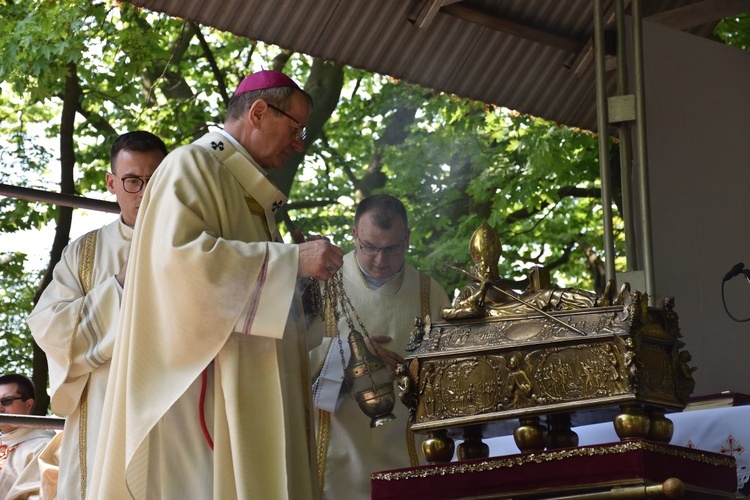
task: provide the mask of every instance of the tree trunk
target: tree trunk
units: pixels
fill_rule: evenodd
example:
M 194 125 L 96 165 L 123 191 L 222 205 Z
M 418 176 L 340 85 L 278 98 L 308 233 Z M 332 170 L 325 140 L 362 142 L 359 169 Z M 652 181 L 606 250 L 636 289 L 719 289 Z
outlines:
M 60 192 L 66 194 L 75 194 L 74 170 L 75 164 L 75 151 L 74 147 L 75 119 L 76 113 L 82 93 L 78 81 L 76 65 L 72 63 L 68 65 L 69 73 L 66 78 L 60 129 L 60 157 L 61 169 Z M 53 269 L 60 259 L 63 250 L 69 241 L 72 218 L 72 208 L 58 205 L 58 215 L 55 235 L 50 255 L 50 260 L 43 279 L 34 297 L 34 303 L 37 303 L 41 294 L 51 281 Z M 37 396 L 35 414 L 46 415 L 49 404 L 49 397 L 46 390 L 48 383 L 48 368 L 46 356 L 42 350 L 34 342 L 33 374 L 32 378 L 37 390 Z
M 312 97 L 314 101 L 314 106 L 310 115 L 307 127 L 307 136 L 305 140 L 305 147 L 314 142 L 337 106 L 344 80 L 343 65 L 329 62 L 319 59 L 314 59 L 309 76 L 304 88 Z M 268 176 L 285 195 L 289 196 L 297 172 L 304 158 L 304 151 L 302 152 L 294 152 L 287 160 L 283 169 L 271 171 Z

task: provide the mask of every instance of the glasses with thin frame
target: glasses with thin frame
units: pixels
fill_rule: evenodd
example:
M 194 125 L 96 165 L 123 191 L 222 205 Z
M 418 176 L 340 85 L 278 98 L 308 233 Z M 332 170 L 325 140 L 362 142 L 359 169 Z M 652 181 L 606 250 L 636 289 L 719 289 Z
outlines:
M 400 254 L 404 249 L 404 241 L 400 244 L 386 247 L 378 247 L 369 245 L 365 245 L 360 242 L 358 246 L 361 252 L 366 256 L 374 257 L 378 255 L 381 251 L 387 256 L 395 256 Z
M 296 134 L 296 138 L 302 140 L 306 139 L 306 126 L 301 123 L 293 117 L 280 108 L 270 103 L 266 103 L 269 107 L 280 113 L 285 116 L 289 119 L 300 128 L 299 132 Z
M 18 396 L 20 397 L 9 397 L 0 399 L 0 405 L 3 407 L 8 407 L 12 405 L 16 400 L 23 400 L 27 399 L 23 397 Z
M 144 177 L 132 176 L 120 177 L 114 174 L 113 175 L 122 181 L 123 189 L 128 193 L 134 194 L 140 192 L 146 185 L 149 181 L 151 177 Z

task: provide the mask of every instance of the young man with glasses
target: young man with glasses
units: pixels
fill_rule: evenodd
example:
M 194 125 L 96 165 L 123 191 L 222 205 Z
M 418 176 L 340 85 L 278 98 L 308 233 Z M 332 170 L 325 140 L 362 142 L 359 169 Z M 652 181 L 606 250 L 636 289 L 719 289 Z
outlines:
M 38 498 L 40 487 L 40 472 L 38 458 L 40 454 L 54 435 L 52 430 L 21 427 L 0 420 L 0 498 L 7 499 Z M 5 415 L 28 415 L 32 413 L 35 402 L 35 390 L 31 380 L 21 374 L 7 374 L 0 377 L 0 418 Z
M 43 293 L 27 321 L 34 338 L 47 355 L 50 378 L 51 408 L 55 414 L 67 417 L 61 443 L 58 498 L 84 499 L 90 482 L 111 359 L 117 328 L 121 299 L 135 222 L 149 180 L 167 154 L 167 148 L 162 140 L 148 131 L 131 131 L 117 137 L 110 150 L 110 171 L 106 175 L 108 191 L 114 194 L 121 211 L 117 220 L 70 243 L 65 249 L 53 272 L 53 279 Z
M 291 78 L 279 72 L 263 70 L 243 79 L 227 106 L 224 127 L 170 153 L 152 179 L 140 209 L 132 249 L 112 367 L 91 490 L 93 498 L 314 499 L 317 471 L 310 428 L 311 410 L 307 365 L 307 345 L 297 283 L 328 279 L 342 266 L 343 251 L 323 238 L 299 244 L 284 244 L 276 225 L 276 214 L 287 199 L 266 176 L 267 170 L 283 168 L 287 157 L 304 147 L 302 139 L 313 101 Z
M 342 274 L 344 288 L 383 360 L 394 374 L 398 364 L 403 363 L 407 345 L 416 317 L 430 316 L 439 320 L 441 309 L 449 304 L 448 296 L 438 283 L 405 262 L 410 233 L 405 207 L 396 197 L 380 194 L 365 198 L 357 207 L 353 231 L 355 249 L 344 257 Z M 323 471 L 323 495 L 326 500 L 370 499 L 370 476 L 372 472 L 417 465 L 420 441 L 407 431 L 408 411 L 398 400 L 393 411 L 397 420 L 370 429 L 369 418 L 362 413 L 354 399 L 347 393 L 339 345 L 336 339 L 325 338 L 322 344 L 311 352 L 310 367 L 313 371 L 313 397 L 316 408 L 319 457 L 326 457 L 319 465 Z M 338 328 L 343 337 L 341 345 L 347 363 L 350 356 L 345 334 L 348 330 L 344 318 Z

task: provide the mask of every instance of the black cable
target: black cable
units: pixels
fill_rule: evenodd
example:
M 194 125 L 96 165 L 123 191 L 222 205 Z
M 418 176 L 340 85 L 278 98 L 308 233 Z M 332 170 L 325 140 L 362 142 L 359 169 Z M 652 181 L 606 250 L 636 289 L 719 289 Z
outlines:
M 724 293 L 724 285 L 727 281 L 726 276 L 722 283 L 721 291 L 722 297 L 722 302 L 725 310 L 728 315 L 732 319 L 737 322 L 745 322 L 750 321 L 750 317 L 741 320 L 734 317 L 729 311 L 726 304 Z M 750 282 L 750 276 L 748 276 L 747 271 L 741 271 L 745 273 L 745 275 Z

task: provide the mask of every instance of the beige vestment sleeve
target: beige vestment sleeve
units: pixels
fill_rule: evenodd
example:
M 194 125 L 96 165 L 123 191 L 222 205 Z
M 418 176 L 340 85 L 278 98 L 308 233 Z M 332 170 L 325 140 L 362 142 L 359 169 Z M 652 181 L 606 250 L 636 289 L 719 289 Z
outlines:
M 51 404 L 54 413 L 67 417 L 77 408 L 89 374 L 110 360 L 115 339 L 120 303 L 120 296 L 114 276 L 126 261 L 130 246 L 128 235 L 133 231 L 118 220 L 99 230 L 95 248 L 96 262 L 93 271 L 91 290 L 85 295 L 79 275 L 79 267 L 84 245 L 84 237 L 79 238 L 66 247 L 60 260 L 53 270 L 53 279 L 43 293 L 27 320 L 34 339 L 45 352 L 49 363 Z
M 65 250 L 53 273 L 53 280 L 45 290 L 28 320 L 32 335 L 47 355 L 49 366 L 52 408 L 55 413 L 66 416 L 65 430 L 60 443 L 60 460 L 64 465 L 59 475 L 58 494 L 60 498 L 80 498 L 84 495 L 91 478 L 90 474 L 95 457 L 99 426 L 120 310 L 120 288 L 114 276 L 120 271 L 128 258 L 133 230 L 119 219 L 90 234 L 97 237 L 93 240 L 86 235 L 72 242 Z

